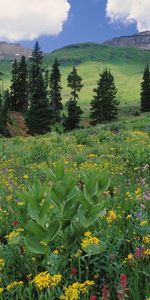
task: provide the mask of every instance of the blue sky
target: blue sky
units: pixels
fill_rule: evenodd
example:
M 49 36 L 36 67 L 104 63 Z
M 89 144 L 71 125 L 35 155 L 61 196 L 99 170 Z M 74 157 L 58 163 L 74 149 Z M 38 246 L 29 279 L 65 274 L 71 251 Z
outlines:
M 136 32 L 136 24 L 128 24 L 124 25 L 123 23 L 111 23 L 109 19 L 107 18 L 106 13 L 106 0 L 71 0 L 67 2 L 69 2 L 71 6 L 70 13 L 69 11 L 69 16 L 63 27 L 62 32 L 55 36 L 45 36 L 38 38 L 40 44 L 43 51 L 49 52 L 57 48 L 59 48 L 69 44 L 75 43 L 86 42 L 101 42 L 116 36 L 124 35 L 128 35 L 132 34 Z M 35 40 L 31 41 L 22 41 L 21 43 L 26 46 L 33 47 Z
M 44 52 L 49 52 L 57 48 L 59 48 L 69 44 L 83 42 L 102 42 L 113 37 L 124 35 L 130 35 L 138 31 L 150 30 L 150 0 L 6 0 L 0 0 L 1 5 L 0 10 L 0 41 L 17 42 L 29 47 L 33 47 L 37 39 L 39 40 L 41 47 Z

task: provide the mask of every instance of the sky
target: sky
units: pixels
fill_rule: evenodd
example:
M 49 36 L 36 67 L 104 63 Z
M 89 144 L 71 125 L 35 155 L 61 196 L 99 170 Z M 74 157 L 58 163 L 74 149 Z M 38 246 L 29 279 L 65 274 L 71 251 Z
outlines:
M 113 37 L 133 34 L 138 31 L 150 30 L 150 0 L 0 0 L 0 41 L 16 42 L 28 47 L 33 47 L 36 40 L 38 40 L 43 51 L 46 52 L 50 52 L 65 45 L 83 42 L 102 42 Z

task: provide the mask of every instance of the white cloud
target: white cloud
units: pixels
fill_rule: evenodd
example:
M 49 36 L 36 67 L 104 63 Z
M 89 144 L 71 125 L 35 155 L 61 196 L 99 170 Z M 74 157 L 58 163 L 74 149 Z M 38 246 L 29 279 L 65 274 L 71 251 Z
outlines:
M 69 11 L 70 10 L 70 6 L 67 0 L 0 0 L 0 39 L 2 40 L 6 39 L 7 40 L 13 41 L 29 39 L 31 40 L 36 38 L 42 35 L 55 35 L 61 32 L 63 27 L 64 22 L 67 20 Z
M 110 17 L 111 21 L 113 22 L 120 21 L 124 23 L 130 23 L 134 22 L 137 24 L 137 28 L 139 31 L 150 30 L 150 0 L 108 0 L 107 3 L 106 12 L 107 10 L 107 16 Z

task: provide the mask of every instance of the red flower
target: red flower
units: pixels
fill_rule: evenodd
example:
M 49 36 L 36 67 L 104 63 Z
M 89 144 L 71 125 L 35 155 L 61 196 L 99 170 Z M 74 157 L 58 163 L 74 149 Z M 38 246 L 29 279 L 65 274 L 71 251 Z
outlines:
M 91 295 L 90 298 L 90 300 L 97 300 L 97 296 L 95 295 Z
M 120 277 L 120 283 L 119 281 L 120 286 L 122 289 L 126 289 L 127 283 L 127 278 L 125 274 L 121 274 Z
M 13 223 L 12 224 L 14 227 L 18 225 L 20 223 L 16 220 L 15 220 L 11 222 Z
M 71 273 L 73 276 L 77 275 L 77 270 L 74 266 L 71 271 Z
M 109 290 L 107 285 L 103 285 L 102 290 L 102 300 L 107 300 L 109 295 Z

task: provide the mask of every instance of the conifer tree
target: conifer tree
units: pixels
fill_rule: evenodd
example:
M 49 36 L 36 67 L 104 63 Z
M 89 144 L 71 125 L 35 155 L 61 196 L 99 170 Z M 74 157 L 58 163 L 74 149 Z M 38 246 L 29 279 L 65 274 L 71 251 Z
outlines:
M 52 67 L 50 75 L 50 103 L 51 115 L 51 119 L 52 123 L 56 123 L 61 121 L 61 112 L 63 108 L 62 102 L 61 91 L 62 87 L 61 86 L 61 76 L 59 68 L 59 64 L 56 58 Z
M 11 78 L 10 95 L 11 95 L 10 102 L 10 110 L 15 111 L 17 110 L 17 105 L 19 101 L 18 92 L 19 88 L 18 90 L 18 63 L 16 59 L 15 59 L 13 63 L 12 64 L 12 68 L 11 73 L 12 77 Z
M 71 130 L 79 127 L 79 124 L 81 119 L 81 115 L 83 112 L 78 104 L 79 95 L 78 95 L 83 86 L 82 82 L 82 78 L 78 75 L 77 70 L 74 66 L 72 70 L 70 73 L 67 78 L 68 83 L 68 87 L 72 88 L 71 89 L 71 95 L 70 99 L 66 104 L 67 111 L 67 115 L 68 116 L 64 117 L 64 125 L 66 130 Z
M 118 115 L 118 108 L 119 102 L 117 99 L 117 90 L 115 86 L 114 79 L 114 78 L 110 71 L 106 68 L 100 75 L 100 77 L 97 83 L 97 87 L 93 90 L 95 94 L 92 101 L 91 102 L 91 113 L 90 115 L 92 119 L 92 123 L 99 123 L 105 121 L 110 121 L 116 119 Z
M 18 65 L 18 96 L 17 111 L 24 113 L 27 111 L 28 107 L 28 69 L 25 56 L 22 56 L 22 57 Z
M 45 82 L 43 74 L 43 66 L 42 68 L 43 55 L 38 42 L 36 42 L 33 52 L 32 57 L 30 80 L 30 105 L 27 114 L 26 118 L 26 122 L 31 134 L 43 134 L 49 131 L 50 131 L 49 124 L 50 126 L 50 110 L 49 105 L 46 88 L 45 87 Z
M 141 84 L 141 111 L 144 112 L 149 112 L 150 110 L 150 74 L 149 65 L 146 65 L 145 68 L 143 75 L 143 80 Z

